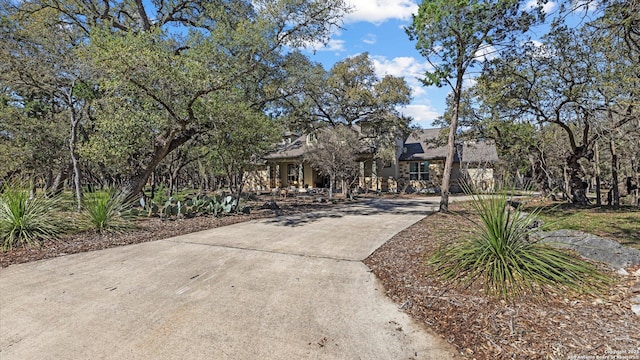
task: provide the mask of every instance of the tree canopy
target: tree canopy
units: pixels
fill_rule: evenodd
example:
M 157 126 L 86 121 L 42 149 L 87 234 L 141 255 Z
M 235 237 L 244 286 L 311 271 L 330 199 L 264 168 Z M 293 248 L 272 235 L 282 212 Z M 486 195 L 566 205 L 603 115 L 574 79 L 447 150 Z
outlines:
M 3 0 L 1 14 L 3 87 L 11 100 L 4 105 L 23 103 L 37 92 L 56 100 L 47 108 L 52 112 L 63 104 L 70 117 L 70 153 L 75 168 L 96 166 L 98 172 L 117 173 L 135 195 L 139 193 L 155 170 L 169 154 L 190 141 L 217 135 L 223 123 L 226 108 L 239 101 L 252 112 L 267 114 L 270 104 L 280 96 L 275 91 L 286 75 L 286 63 L 291 60 L 290 50 L 316 42 L 326 42 L 331 32 L 340 26 L 342 16 L 348 9 L 344 1 L 263 0 L 169 1 L 36 0 L 16 2 Z M 101 96 L 89 98 L 79 95 L 79 85 Z M 82 175 L 77 171 L 74 178 L 80 179 Z

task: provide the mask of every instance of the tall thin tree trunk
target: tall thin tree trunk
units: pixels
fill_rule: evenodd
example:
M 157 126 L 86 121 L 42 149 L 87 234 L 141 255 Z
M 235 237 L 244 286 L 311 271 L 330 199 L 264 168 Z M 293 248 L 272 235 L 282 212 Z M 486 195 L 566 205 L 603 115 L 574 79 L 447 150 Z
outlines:
M 82 207 L 82 200 L 81 177 L 78 158 L 77 149 L 77 138 L 79 119 L 77 113 L 73 107 L 73 103 L 70 98 L 70 107 L 71 105 L 70 113 L 71 129 L 70 133 L 69 146 L 72 162 L 74 177 L 74 184 L 75 192 L 77 203 L 77 210 L 80 211 Z
M 568 173 L 567 166 L 563 166 L 563 192 L 565 199 L 571 199 L 571 192 L 570 179 Z
M 440 212 L 448 212 L 448 208 L 450 191 L 450 182 L 453 165 L 453 160 L 455 152 L 455 138 L 457 130 L 459 109 L 462 89 L 462 77 L 463 73 L 461 69 L 458 69 L 458 73 L 455 86 L 454 93 L 453 105 L 451 123 L 449 131 L 447 148 L 447 152 L 442 180 L 441 191 L 441 197 L 439 209 Z
M 640 209 L 640 166 L 637 161 L 639 160 L 637 158 L 634 154 L 631 159 L 632 172 L 634 180 L 635 180 L 635 189 L 633 189 L 633 204 L 637 204 L 637 205 Z
M 54 195 L 58 194 L 62 191 L 63 187 L 63 185 L 68 176 L 68 167 L 61 167 L 55 178 L 52 183 L 49 189 L 47 190 L 49 195 Z
M 601 193 L 601 173 L 600 168 L 599 149 L 598 142 L 596 142 L 595 145 L 595 157 L 594 168 L 596 184 L 596 205 L 598 206 L 602 206 Z
M 618 208 L 620 205 L 620 197 L 618 185 L 619 181 L 618 176 L 618 157 L 614 140 L 612 136 L 609 143 L 610 152 L 612 157 L 611 161 L 612 181 L 613 182 L 612 187 L 612 204 L 611 204 L 614 208 Z
M 329 193 L 329 199 L 332 200 L 333 196 L 333 191 L 335 179 L 335 175 L 332 174 L 333 175 L 330 175 Z

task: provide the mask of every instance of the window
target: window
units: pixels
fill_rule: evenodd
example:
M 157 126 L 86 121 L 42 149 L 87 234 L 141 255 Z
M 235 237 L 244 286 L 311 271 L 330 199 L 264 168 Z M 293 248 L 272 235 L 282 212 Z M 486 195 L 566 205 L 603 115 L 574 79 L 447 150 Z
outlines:
M 288 164 L 287 167 L 287 181 L 288 185 L 292 185 L 297 184 L 299 172 L 298 171 L 298 166 L 294 164 Z
M 317 137 L 315 133 L 311 133 L 306 136 L 306 144 L 308 145 L 312 145 L 316 143 L 317 143 Z
M 410 180 L 429 180 L 429 162 L 410 162 L 409 176 Z

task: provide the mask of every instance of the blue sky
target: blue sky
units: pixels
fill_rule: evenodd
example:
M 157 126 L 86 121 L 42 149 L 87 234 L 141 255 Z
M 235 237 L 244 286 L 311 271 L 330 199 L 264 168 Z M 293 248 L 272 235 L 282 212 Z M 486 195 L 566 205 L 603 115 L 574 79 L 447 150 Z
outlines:
M 309 55 L 312 60 L 322 63 L 326 69 L 330 69 L 335 63 L 345 58 L 369 51 L 379 77 L 387 74 L 404 77 L 413 90 L 413 101 L 409 106 L 400 109 L 404 114 L 413 118 L 415 123 L 424 128 L 431 128 L 433 120 L 444 113 L 446 96 L 450 90 L 447 88 L 425 87 L 416 79 L 427 71 L 427 61 L 416 51 L 414 43 L 410 41 L 403 28 L 411 23 L 411 15 L 417 11 L 419 1 L 409 0 L 346 0 L 355 10 L 346 17 L 342 30 L 336 32 L 327 46 L 315 48 L 315 52 L 309 51 Z M 548 14 L 557 9 L 557 3 L 550 1 L 545 7 Z M 529 6 L 535 5 L 535 0 L 531 0 Z

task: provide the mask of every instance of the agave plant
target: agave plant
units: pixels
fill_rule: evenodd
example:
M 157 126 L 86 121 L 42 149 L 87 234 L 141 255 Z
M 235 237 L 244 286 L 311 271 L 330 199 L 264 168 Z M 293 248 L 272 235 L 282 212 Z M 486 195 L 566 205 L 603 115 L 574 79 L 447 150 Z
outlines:
M 57 197 L 48 198 L 41 194 L 31 195 L 24 184 L 14 183 L 7 186 L 0 196 L 0 240 L 2 244 L 2 249 L 6 250 L 16 246 L 32 244 L 37 244 L 42 240 L 49 238 L 56 238 L 62 235 L 65 229 L 64 224 L 56 214 L 57 206 L 59 202 Z
M 481 281 L 486 294 L 506 299 L 515 298 L 525 293 L 538 293 L 548 287 L 559 287 L 579 292 L 599 291 L 607 287 L 609 278 L 597 270 L 595 266 L 572 254 L 544 243 L 531 240 L 530 234 L 536 229 L 532 225 L 537 219 L 538 209 L 525 213 L 518 208 L 514 209 L 509 206 L 509 192 L 505 190 L 500 191 L 495 195 L 473 195 L 469 187 L 465 185 L 465 191 L 473 198 L 469 206 L 479 216 L 479 220 L 472 220 L 474 231 L 472 237 L 455 243 L 451 246 L 439 250 L 430 260 L 436 275 L 463 286 L 467 286 Z

